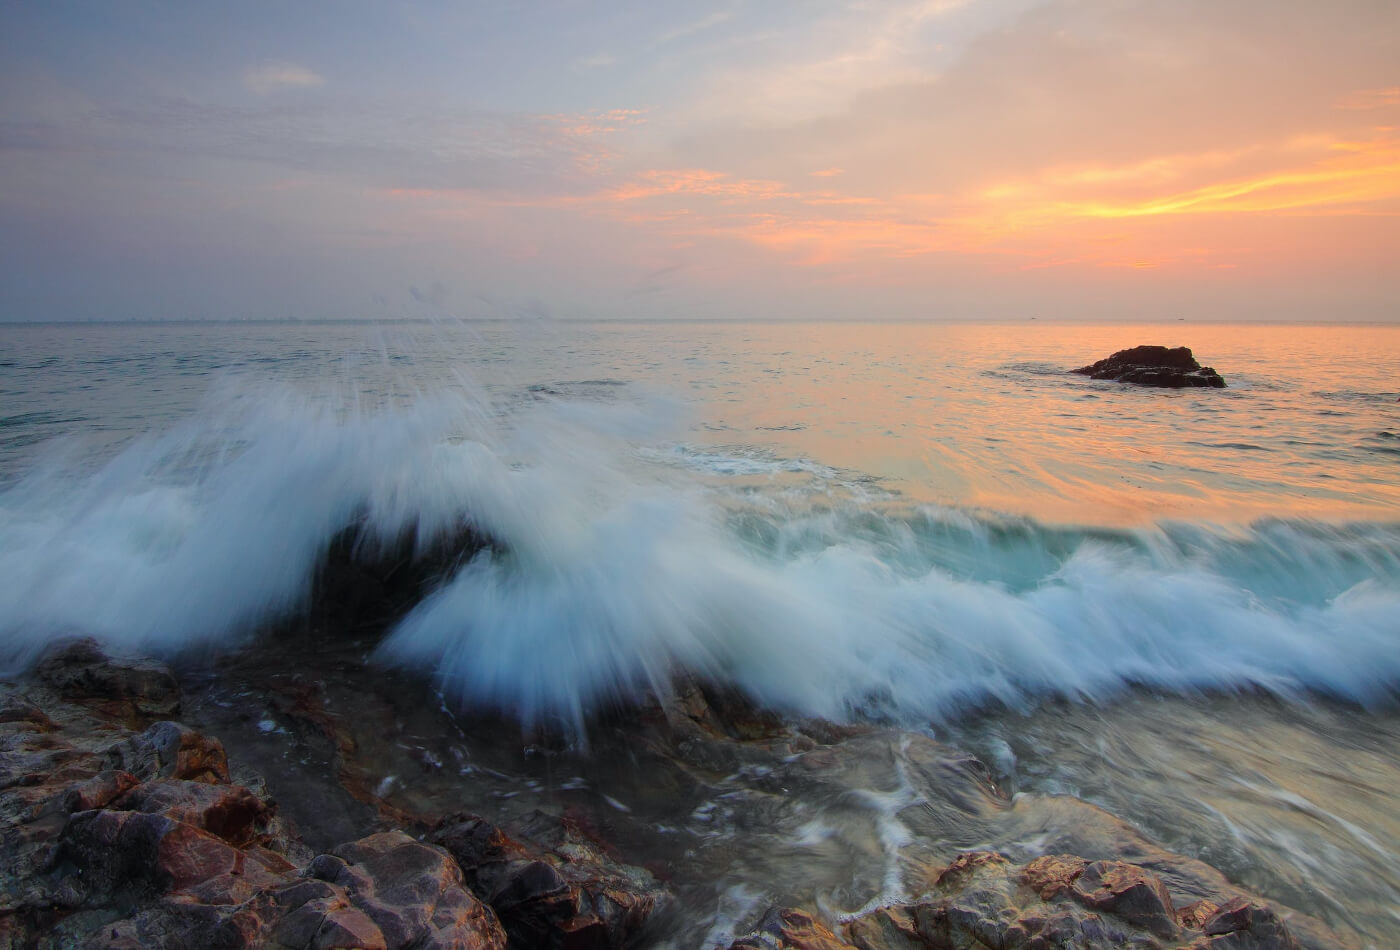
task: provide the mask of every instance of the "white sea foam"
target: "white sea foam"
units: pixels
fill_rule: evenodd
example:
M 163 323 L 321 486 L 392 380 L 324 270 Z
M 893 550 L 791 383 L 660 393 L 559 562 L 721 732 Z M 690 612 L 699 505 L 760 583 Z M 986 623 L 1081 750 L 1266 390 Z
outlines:
M 1177 690 L 1256 685 L 1283 691 L 1312 687 L 1362 701 L 1380 701 L 1400 683 L 1400 527 L 1273 522 L 1228 532 L 1198 525 L 1168 525 L 1138 532 L 1074 531 L 937 509 L 893 509 L 853 501 L 825 510 L 717 499 L 724 487 L 647 459 L 675 428 L 674 405 L 542 402 L 502 418 L 485 399 L 459 391 L 394 409 L 350 410 L 286 393 L 221 401 L 234 411 L 207 411 L 175 431 L 134 444 L 93 472 L 54 463 L 0 494 L 0 635 L 16 654 L 30 651 L 58 632 L 84 632 L 127 647 L 164 651 L 247 638 L 264 622 L 304 608 L 318 561 L 337 532 L 360 523 L 374 542 L 414 531 L 422 547 L 468 523 L 500 542 L 459 569 L 394 627 L 380 656 L 433 672 L 452 698 L 579 726 L 598 705 L 665 685 L 679 666 L 724 679 L 781 710 L 841 718 L 868 712 L 907 720 L 947 714 L 993 699 L 1021 705 L 1045 694 L 1098 698 L 1136 682 Z

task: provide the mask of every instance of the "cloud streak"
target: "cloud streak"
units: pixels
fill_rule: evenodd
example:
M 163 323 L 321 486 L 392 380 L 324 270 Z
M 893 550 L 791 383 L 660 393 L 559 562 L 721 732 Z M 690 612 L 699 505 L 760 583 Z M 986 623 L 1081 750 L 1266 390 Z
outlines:
M 245 87 L 259 96 L 266 96 L 283 90 L 315 88 L 325 85 L 325 78 L 306 67 L 289 63 L 259 65 L 249 68 L 243 73 L 242 80 Z

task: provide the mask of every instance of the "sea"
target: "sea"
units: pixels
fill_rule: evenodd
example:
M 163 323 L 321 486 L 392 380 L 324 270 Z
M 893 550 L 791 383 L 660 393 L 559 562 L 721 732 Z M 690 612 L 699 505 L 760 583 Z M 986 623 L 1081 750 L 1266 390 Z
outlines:
M 894 724 L 975 754 L 1013 796 L 1072 796 L 1112 812 L 1153 841 L 1377 947 L 1400 941 L 1400 326 L 1075 323 L 1016 323 L 335 322 L 0 325 L 0 647 L 17 667 L 56 635 L 75 632 L 155 655 L 257 649 L 261 633 L 306 607 L 317 567 L 336 537 L 352 525 L 387 542 L 408 532 L 424 550 L 466 524 L 495 543 L 450 573 L 387 631 L 376 656 L 424 675 L 445 702 L 566 730 L 585 755 L 594 716 L 664 686 L 681 669 L 721 681 L 785 716 Z M 1144 344 L 1185 345 L 1228 380 L 1226 389 L 1144 389 L 1069 373 L 1121 348 Z M 823 898 L 846 909 L 899 892 L 897 864 L 866 889 L 833 886 Z M 731 854 L 717 899 L 762 895 L 764 880 Z M 885 810 L 878 853 L 896 859 L 908 839 L 886 834 L 906 802 Z M 732 908 L 705 921 L 715 941 L 743 916 Z M 706 845 L 718 819 L 689 812 Z M 787 845 L 815 839 L 809 814 Z

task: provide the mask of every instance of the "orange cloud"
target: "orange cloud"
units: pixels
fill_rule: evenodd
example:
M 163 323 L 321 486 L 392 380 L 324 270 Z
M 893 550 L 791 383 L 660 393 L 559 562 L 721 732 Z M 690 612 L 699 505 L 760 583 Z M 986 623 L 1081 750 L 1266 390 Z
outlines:
M 1366 110 L 1400 106 L 1400 86 L 1386 88 L 1359 90 L 1349 94 L 1337 102 L 1337 108 L 1351 110 Z
M 1030 177 L 916 194 L 881 194 L 857 176 L 820 175 L 822 188 L 804 189 L 776 179 L 739 177 L 713 168 L 656 168 L 637 172 L 622 183 L 575 195 L 537 196 L 399 189 L 392 196 L 424 202 L 428 217 L 475 217 L 483 207 L 532 207 L 606 217 L 668 241 L 716 240 L 754 244 L 806 267 L 850 263 L 849 273 L 928 255 L 972 255 L 993 269 L 1104 268 L 1128 271 L 1169 268 L 1228 269 L 1253 261 L 1281 267 L 1278 216 L 1325 218 L 1400 215 L 1400 141 L 1391 130 L 1370 139 L 1316 134 L 1234 149 L 1141 158 L 1116 164 L 1053 165 Z
M 603 193 L 600 198 L 606 201 L 629 201 L 673 195 L 701 196 L 728 199 L 770 199 L 780 197 L 794 197 L 778 181 L 735 179 L 725 173 L 706 169 L 682 169 L 678 170 L 652 170 L 644 172 L 633 182 Z

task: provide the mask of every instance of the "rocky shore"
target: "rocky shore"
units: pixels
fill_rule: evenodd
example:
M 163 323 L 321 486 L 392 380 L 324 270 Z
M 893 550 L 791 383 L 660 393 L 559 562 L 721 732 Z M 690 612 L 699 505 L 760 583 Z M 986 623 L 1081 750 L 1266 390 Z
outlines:
M 647 946 L 880 950 L 1039 947 L 1281 948 L 1354 946 L 1320 922 L 1241 889 L 1204 864 L 1160 849 L 1118 820 L 1076 799 L 1008 800 L 982 764 L 919 733 L 783 720 L 709 684 L 681 679 L 672 695 L 597 723 L 588 756 L 578 756 L 547 735 L 524 736 L 504 722 L 462 720 L 432 700 L 432 690 L 367 665 L 354 643 L 320 654 L 315 675 L 271 647 L 219 662 L 219 673 L 106 654 L 90 640 L 52 647 L 23 677 L 0 685 L 0 947 L 614 948 Z M 944 861 L 899 865 L 903 896 L 846 913 L 782 899 L 805 895 L 774 878 L 770 907 L 748 906 L 732 914 L 732 927 L 701 926 L 690 909 L 735 852 L 665 845 L 677 835 L 655 817 L 687 808 L 695 821 L 714 822 L 716 800 L 739 816 L 738 829 L 756 839 L 766 827 L 794 820 L 793 795 L 840 804 L 883 778 L 886 765 L 913 791 L 886 810 L 914 832 L 993 817 L 1013 835 L 1041 842 L 1045 853 L 1026 859 L 999 847 L 963 851 Z M 625 763 L 627 804 L 599 791 L 599 779 L 569 774 L 587 761 Z M 531 796 L 544 775 L 558 792 Z M 767 846 L 741 859 L 759 863 Z

